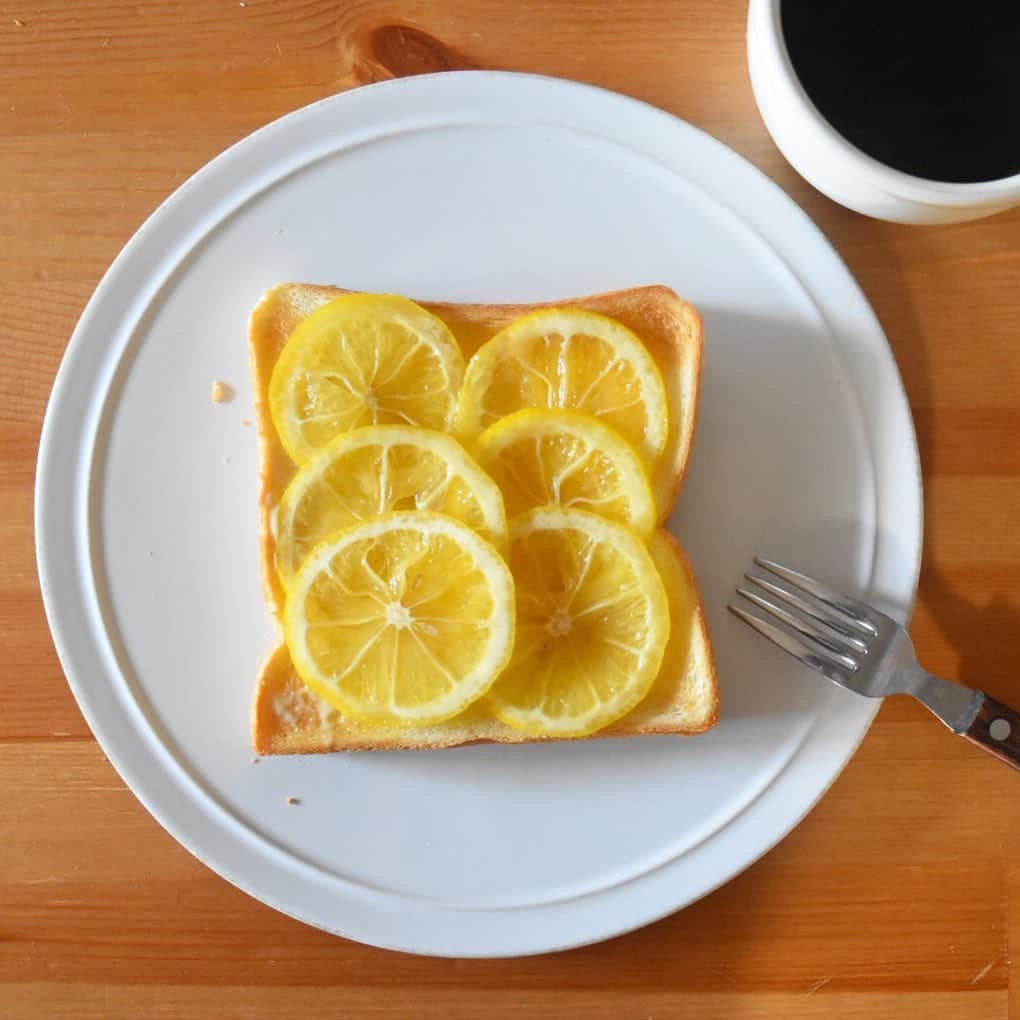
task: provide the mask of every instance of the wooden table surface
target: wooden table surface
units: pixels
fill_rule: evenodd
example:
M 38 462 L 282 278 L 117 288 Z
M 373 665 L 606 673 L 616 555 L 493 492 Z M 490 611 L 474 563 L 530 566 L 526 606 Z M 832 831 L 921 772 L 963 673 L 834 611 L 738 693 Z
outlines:
M 843 255 L 876 309 L 899 361 L 916 422 L 926 477 L 926 551 L 913 633 L 928 668 L 1020 703 L 1020 210 L 970 225 L 919 229 L 874 222 L 835 206 L 796 176 L 769 140 L 755 109 L 745 65 L 743 0 L 329 2 L 325 0 L 203 0 L 134 4 L 80 0 L 12 0 L 0 9 L 0 337 L 0 646 L 4 648 L 0 721 L 0 1015 L 7 1017 L 539 1017 L 648 1018 L 990 1018 L 1020 1017 L 1020 911 L 1020 776 L 958 740 L 911 703 L 887 703 L 856 757 L 821 804 L 780 846 L 727 886 L 683 912 L 626 937 L 586 949 L 515 961 L 437 961 L 373 950 L 305 927 L 246 897 L 189 855 L 142 808 L 103 757 L 70 695 L 49 639 L 35 573 L 32 527 L 33 480 L 38 436 L 51 381 L 76 318 L 111 260 L 156 204 L 220 150 L 274 118 L 342 89 L 382 78 L 448 68 L 483 67 L 547 73 L 592 82 L 647 100 L 702 127 L 757 164 L 807 210 Z

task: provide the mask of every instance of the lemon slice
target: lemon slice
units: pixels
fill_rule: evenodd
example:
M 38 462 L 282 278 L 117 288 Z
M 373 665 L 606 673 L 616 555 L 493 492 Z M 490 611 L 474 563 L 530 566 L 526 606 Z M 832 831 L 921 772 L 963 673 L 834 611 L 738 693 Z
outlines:
M 468 362 L 457 414 L 457 427 L 462 435 L 472 440 L 499 419 L 523 408 L 561 408 L 589 412 L 611 426 L 635 447 L 645 464 L 652 468 L 662 456 L 668 434 L 667 398 L 658 367 L 638 337 L 620 323 L 603 315 L 572 308 L 550 308 L 529 313 L 511 323 L 482 346 Z
M 501 419 L 478 438 L 474 451 L 477 460 L 502 490 L 508 514 L 513 516 L 546 504 L 591 511 L 627 525 L 642 535 L 650 535 L 656 516 L 653 496 L 645 471 L 634 449 L 619 434 L 591 415 L 575 411 L 526 409 Z
M 627 528 L 584 511 L 542 507 L 510 522 L 510 563 L 516 587 L 517 636 L 512 659 L 491 690 L 488 703 L 501 722 L 535 736 L 576 737 L 589 735 L 622 717 L 646 695 L 659 671 L 670 630 L 669 607 L 661 579 L 644 544 Z
M 278 434 L 290 458 L 301 465 L 336 435 L 367 424 L 408 424 L 448 431 L 452 426 L 458 390 L 463 376 L 463 357 L 454 337 L 440 319 L 406 298 L 389 295 L 351 294 L 332 300 L 301 321 L 290 336 L 273 369 L 269 387 L 270 412 Z
M 412 509 L 440 511 L 464 523 L 500 548 L 506 542 L 506 522 L 502 497 L 496 485 L 450 435 L 408 426 L 381 425 L 362 428 L 336 437 L 300 469 L 281 498 L 276 517 L 276 565 L 285 587 L 316 544 L 338 532 L 386 512 Z
M 305 562 L 289 591 L 283 618 L 286 639 L 296 671 L 310 688 L 343 713 L 365 721 L 425 725 L 452 718 L 485 693 L 508 660 L 514 639 L 513 581 L 505 562 L 494 548 L 466 526 L 436 512 L 392 512 L 320 544 Z

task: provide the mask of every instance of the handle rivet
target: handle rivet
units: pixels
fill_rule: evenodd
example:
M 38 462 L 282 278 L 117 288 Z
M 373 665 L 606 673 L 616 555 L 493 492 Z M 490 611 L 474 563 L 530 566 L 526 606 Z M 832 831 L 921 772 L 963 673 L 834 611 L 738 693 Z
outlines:
M 989 729 L 989 733 L 992 739 L 999 741 L 1004 741 L 1010 736 L 1012 728 L 1008 720 L 1003 718 L 997 718 L 991 722 Z

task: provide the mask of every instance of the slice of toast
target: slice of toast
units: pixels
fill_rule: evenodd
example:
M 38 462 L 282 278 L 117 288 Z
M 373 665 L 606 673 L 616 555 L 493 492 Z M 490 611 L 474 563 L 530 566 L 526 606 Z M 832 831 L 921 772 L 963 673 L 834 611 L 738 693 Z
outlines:
M 702 348 L 702 323 L 696 311 L 667 287 L 651 286 L 538 305 L 421 304 L 446 322 L 468 357 L 508 322 L 536 308 L 560 304 L 599 312 L 622 322 L 644 341 L 661 371 L 669 402 L 671 425 L 663 460 L 652 482 L 660 521 L 666 519 L 674 503 L 685 471 L 694 430 Z M 344 717 L 307 688 L 295 672 L 284 643 L 265 662 L 256 687 L 253 711 L 253 743 L 258 754 L 301 753 L 356 749 L 438 748 L 478 742 L 518 743 L 536 740 L 491 718 L 479 706 L 444 724 L 414 729 L 369 727 Z M 661 529 L 651 546 L 673 604 L 684 609 L 674 621 L 663 670 L 649 695 L 625 718 L 595 736 L 702 732 L 716 722 L 718 697 L 710 645 L 693 575 L 679 544 Z M 268 387 L 275 361 L 297 323 L 317 308 L 348 291 L 329 286 L 285 284 L 270 290 L 254 309 L 248 324 L 260 448 L 260 553 L 267 604 L 278 621 L 285 596 L 275 568 L 274 518 L 280 497 L 296 470 L 277 437 L 269 412 Z

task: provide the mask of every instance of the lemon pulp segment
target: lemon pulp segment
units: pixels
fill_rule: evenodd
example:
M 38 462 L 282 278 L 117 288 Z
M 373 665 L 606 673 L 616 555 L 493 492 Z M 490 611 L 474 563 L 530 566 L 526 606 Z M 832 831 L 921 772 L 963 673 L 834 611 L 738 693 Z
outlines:
M 472 440 L 499 419 L 523 408 L 561 408 L 589 412 L 617 430 L 638 452 L 646 466 L 653 467 L 662 457 L 669 431 L 667 400 L 664 385 L 654 360 L 638 337 L 617 321 L 592 312 L 570 308 L 553 308 L 532 312 L 512 322 L 483 345 L 468 362 L 457 413 L 457 427 L 461 434 Z
M 382 720 L 414 726 L 435 723 L 453 717 L 485 693 L 509 658 L 514 636 L 513 582 L 506 564 L 497 551 L 469 528 L 444 515 L 423 511 L 389 513 L 331 538 L 314 550 L 294 579 L 284 610 L 285 635 L 295 667 L 306 684 L 342 712 L 365 721 Z
M 408 424 L 443 430 L 451 429 L 463 370 L 463 358 L 455 339 L 441 320 L 408 299 L 391 295 L 351 294 L 334 299 L 301 321 L 291 334 L 273 370 L 269 386 L 270 413 L 283 446 L 295 463 L 302 464 L 336 435 L 370 424 Z
M 276 565 L 285 587 L 313 548 L 321 541 L 342 530 L 387 512 L 412 509 L 440 511 L 466 524 L 500 548 L 506 540 L 506 521 L 500 489 L 454 439 L 447 434 L 408 426 L 382 425 L 370 426 L 337 436 L 299 470 L 282 496 L 276 515 Z
M 588 413 L 558 410 L 526 409 L 502 418 L 479 437 L 474 450 L 476 458 L 501 489 L 510 517 L 546 504 L 591 511 L 627 525 L 642 535 L 650 535 L 655 519 L 654 498 L 643 466 L 634 449 L 613 430 Z
M 644 544 L 629 529 L 584 511 L 542 507 L 510 522 L 510 563 L 516 587 L 517 636 L 511 661 L 490 691 L 489 701 L 499 720 L 535 736 L 574 737 L 593 733 L 624 715 L 645 696 L 659 671 L 670 630 L 669 607 L 661 579 Z

